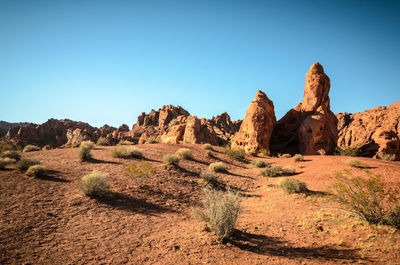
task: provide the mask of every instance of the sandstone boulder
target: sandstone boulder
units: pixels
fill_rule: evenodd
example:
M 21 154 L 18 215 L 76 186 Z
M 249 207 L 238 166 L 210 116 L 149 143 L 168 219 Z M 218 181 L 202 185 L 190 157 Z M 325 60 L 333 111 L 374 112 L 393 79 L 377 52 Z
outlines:
M 249 153 L 254 152 L 260 149 L 269 149 L 270 140 L 276 120 L 273 102 L 268 98 L 264 92 L 258 90 L 255 99 L 252 100 L 251 103 L 247 109 L 245 118 L 241 124 L 239 131 L 233 136 L 231 143 L 233 149 L 243 149 Z
M 323 149 L 327 152 L 333 152 L 336 146 L 337 138 L 337 119 L 330 109 L 330 101 L 329 97 L 330 83 L 330 79 L 324 72 L 322 65 L 315 63 L 310 68 L 306 75 L 303 100 L 296 107 L 292 109 L 281 119 L 277 122 L 271 140 L 271 151 L 278 153 L 301 153 L 306 155 L 317 154 L 318 149 Z

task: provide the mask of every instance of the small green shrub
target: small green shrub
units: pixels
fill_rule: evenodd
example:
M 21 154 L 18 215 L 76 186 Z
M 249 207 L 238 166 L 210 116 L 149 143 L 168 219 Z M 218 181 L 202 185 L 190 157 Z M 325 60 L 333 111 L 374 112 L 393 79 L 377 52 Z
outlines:
M 37 178 L 46 176 L 47 172 L 45 166 L 38 164 L 39 165 L 34 165 L 30 166 L 26 172 L 26 175 L 32 177 Z
M 204 143 L 202 147 L 206 150 L 212 150 L 212 145 L 208 143 L 205 144 Z
M 282 190 L 289 194 L 298 193 L 302 193 L 307 192 L 307 188 L 305 183 L 300 181 L 300 180 L 293 178 L 284 178 L 286 179 L 282 179 L 279 184 Z
M 169 165 L 173 165 L 178 166 L 179 164 L 179 159 L 176 155 L 170 154 L 168 154 L 163 157 L 164 164 Z
M 99 137 L 96 144 L 102 146 L 106 146 L 110 145 L 110 143 L 108 139 L 104 137 Z
M 143 154 L 142 151 L 135 147 L 119 147 L 111 151 L 112 156 L 116 158 L 120 158 L 127 159 L 136 158 L 140 159 L 143 158 Z
M 359 168 L 364 167 L 364 164 L 359 161 L 360 160 L 355 159 L 351 159 L 346 162 L 346 163 L 348 166 L 355 167 Z
M 209 169 L 214 172 L 227 172 L 227 168 L 224 163 L 220 162 L 214 162 L 216 163 L 212 163 L 209 165 Z
M 394 161 L 396 157 L 396 155 L 394 154 L 389 154 L 381 151 L 380 150 L 377 154 L 379 158 L 383 160 L 388 162 L 390 161 Z
M 7 165 L 11 164 L 16 163 L 16 160 L 11 158 L 6 157 L 4 158 L 0 158 L 0 169 L 4 169 Z
M 295 169 L 291 166 L 286 166 L 282 168 L 282 170 L 281 174 L 284 175 L 293 175 L 295 173 Z
M 142 160 L 138 165 L 133 164 L 129 165 L 125 170 L 125 174 L 132 178 L 136 184 L 140 187 L 143 187 L 148 180 L 148 179 L 154 175 L 155 170 L 153 166 L 147 162 L 146 162 Z
M 219 191 L 212 189 L 204 189 L 205 198 L 202 203 L 203 205 L 203 210 L 198 210 L 194 213 L 205 221 L 209 223 L 211 229 L 216 235 L 221 242 L 223 242 L 231 236 L 235 229 L 236 223 L 239 216 L 242 211 L 241 208 L 241 200 L 239 194 L 229 191 L 227 193 Z
M 200 175 L 201 179 L 202 178 L 206 185 L 209 185 L 214 187 L 217 186 L 218 182 L 217 178 L 213 173 L 209 172 L 202 172 Z
M 40 161 L 35 159 L 23 158 L 21 158 L 16 164 L 16 168 L 21 172 L 25 172 L 28 168 L 34 165 L 36 165 L 40 164 Z
M 397 203 L 398 199 L 395 193 L 385 189 L 384 184 L 380 176 L 369 173 L 366 178 L 358 176 L 353 177 L 348 169 L 344 171 L 335 173 L 335 179 L 336 181 L 330 188 L 331 199 L 337 202 L 345 209 L 359 216 L 366 221 L 374 224 L 383 223 L 389 223 L 392 225 L 399 216 L 399 208 L 393 206 Z
M 189 159 L 187 160 L 193 159 L 193 157 L 192 153 L 189 149 L 185 148 L 179 148 L 181 149 L 177 150 L 176 155 L 177 155 L 183 159 Z
M 291 155 L 287 153 L 283 154 L 279 154 L 278 157 L 281 158 L 291 158 Z
M 213 155 L 212 151 L 210 150 L 205 150 L 205 154 L 209 157 L 212 157 Z
M 297 154 L 293 156 L 295 162 L 300 162 L 304 161 L 304 159 L 302 155 L 301 154 Z
M 80 146 L 80 148 L 78 154 L 79 157 L 82 161 L 91 159 L 92 157 L 91 150 L 93 149 L 94 145 L 94 143 L 89 141 L 83 141 Z
M 245 153 L 244 149 L 238 149 L 226 148 L 226 154 L 231 158 L 238 161 L 244 161 L 245 159 Z
M 91 197 L 99 196 L 103 195 L 108 191 L 109 187 L 107 176 L 106 174 L 98 171 L 92 171 L 91 173 L 86 175 L 82 177 L 81 184 L 81 189 L 84 194 Z
M 81 143 L 84 141 L 84 137 L 80 135 L 79 135 L 77 139 L 76 139 L 72 145 L 72 147 L 80 147 Z
M 326 152 L 324 149 L 320 149 L 316 152 L 318 153 L 322 156 L 323 156 L 327 153 Z
M 361 151 L 360 148 L 354 147 L 341 148 L 337 147 L 335 150 L 335 154 L 337 155 L 344 156 L 355 156 L 359 155 Z
M 20 147 L 15 145 L 15 144 L 4 142 L 6 141 L 0 141 L 0 153 L 7 151 L 16 150 L 14 151 L 19 150 L 20 150 Z
M 120 140 L 118 144 L 119 145 L 134 145 L 134 143 L 127 140 Z
M 23 152 L 29 152 L 36 151 L 40 151 L 40 147 L 39 147 L 35 145 L 26 145 L 23 150 Z
M 268 161 L 260 160 L 259 159 L 251 161 L 251 164 L 256 167 L 260 168 L 264 168 L 269 166 L 269 165 Z
M 279 177 L 281 175 L 282 171 L 282 167 L 278 166 L 270 166 L 272 167 L 268 167 L 263 170 L 261 170 L 260 174 L 265 177 Z
M 7 150 L 9 151 L 5 151 L 1 153 L 0 154 L 0 158 L 9 158 L 13 159 L 17 161 L 19 161 L 21 158 L 20 152 L 15 150 Z

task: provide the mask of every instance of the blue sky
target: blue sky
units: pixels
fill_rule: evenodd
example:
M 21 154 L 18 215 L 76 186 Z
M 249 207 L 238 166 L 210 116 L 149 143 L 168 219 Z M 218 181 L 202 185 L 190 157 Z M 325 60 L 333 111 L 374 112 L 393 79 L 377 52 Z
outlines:
M 37 1 L 0 0 L 0 90 L 1 94 L 0 119 L 11 122 L 26 121 L 41 123 L 52 117 L 84 121 L 96 126 L 107 124 L 117 126 L 126 122 L 130 127 L 142 111 L 148 112 L 167 104 L 181 105 L 193 115 L 210 118 L 223 112 L 228 112 L 233 120 L 244 118 L 246 109 L 259 88 L 274 102 L 277 119 L 302 100 L 305 74 L 313 62 L 320 62 L 331 80 L 331 105 L 333 112 L 356 112 L 382 105 L 387 105 L 400 100 L 400 1 L 210 1 L 152 1 L 103 1 L 99 0 Z

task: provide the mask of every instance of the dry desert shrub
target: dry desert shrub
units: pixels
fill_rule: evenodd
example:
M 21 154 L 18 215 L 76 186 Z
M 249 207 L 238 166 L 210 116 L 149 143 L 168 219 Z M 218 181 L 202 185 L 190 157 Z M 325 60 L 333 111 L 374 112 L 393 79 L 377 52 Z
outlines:
M 202 210 L 199 209 L 195 210 L 195 214 L 201 218 L 209 224 L 211 229 L 216 235 L 219 241 L 223 242 L 231 236 L 234 231 L 238 217 L 242 211 L 241 208 L 241 200 L 239 194 L 231 191 L 225 192 L 220 191 L 213 189 L 206 188 L 204 191 L 205 197 L 202 202 L 203 208 Z
M 278 177 L 280 176 L 282 171 L 282 167 L 278 166 L 270 166 L 272 167 L 268 167 L 263 170 L 261 170 L 260 174 L 265 177 Z
M 148 180 L 148 179 L 154 175 L 155 170 L 153 166 L 147 162 L 146 162 L 142 160 L 139 164 L 132 164 L 125 169 L 125 174 L 132 178 L 135 183 L 140 187 L 143 187 Z
M 398 196 L 394 191 L 386 189 L 380 176 L 368 173 L 368 177 L 352 176 L 350 171 L 346 170 L 342 172 L 336 172 L 335 175 L 336 182 L 330 187 L 330 194 L 332 199 L 340 204 L 342 208 L 351 212 L 357 215 L 368 222 L 373 224 L 384 223 L 400 228 L 400 207 L 398 204 Z
M 231 158 L 238 161 L 244 161 L 245 159 L 245 153 L 244 149 L 234 149 L 228 146 L 225 149 L 226 154 Z
M 120 140 L 118 144 L 119 145 L 133 145 L 134 143 L 127 140 Z
M 212 150 L 212 145 L 208 143 L 205 144 L 204 143 L 202 147 L 206 150 Z
M 211 185 L 209 186 L 215 187 L 218 183 L 217 177 L 212 173 L 210 172 L 202 172 L 200 175 L 201 179 L 202 178 L 206 185 Z
M 359 155 L 361 151 L 360 148 L 354 147 L 341 148 L 337 147 L 335 150 L 335 154 L 337 155 L 344 156 L 355 156 Z
M 179 148 L 181 149 L 177 150 L 176 155 L 177 155 L 183 159 L 187 159 L 188 160 L 193 159 L 193 157 L 192 153 L 189 149 L 185 148 Z
M 205 150 L 205 154 L 209 157 L 212 157 L 213 155 L 212 151 L 210 150 Z
M 300 162 L 304 161 L 304 157 L 300 154 L 295 154 L 293 157 L 295 162 Z
M 46 176 L 47 172 L 45 166 L 39 164 L 37 165 L 30 166 L 26 172 L 26 175 L 32 177 L 37 178 Z
M 146 139 L 146 143 L 151 144 L 159 143 L 160 141 L 158 139 L 154 138 L 151 137 L 151 138 Z
M 35 159 L 23 158 L 22 158 L 16 163 L 16 167 L 20 172 L 24 172 L 28 170 L 28 168 L 34 165 L 39 165 L 40 163 L 40 161 Z
M 91 141 L 84 141 L 80 144 L 80 148 L 78 154 L 79 157 L 82 161 L 91 159 L 92 157 L 91 150 L 93 149 L 94 145 L 95 144 Z
M 9 150 L 5 151 L 4 150 L 1 154 L 0 152 L 0 158 L 8 158 L 13 159 L 17 161 L 19 161 L 21 158 L 20 152 L 15 150 Z
M 80 188 L 85 195 L 92 197 L 104 195 L 108 190 L 109 188 L 108 179 L 107 181 L 108 176 L 104 173 L 97 171 L 92 171 L 91 173 L 86 175 L 82 177 L 81 184 Z
M 264 149 L 261 149 L 257 152 L 260 154 L 266 156 L 270 156 L 270 151 L 268 149 L 262 148 Z
M 323 156 L 327 153 L 326 152 L 324 149 L 320 149 L 316 152 L 318 153 L 322 156 Z
M 358 160 L 356 159 L 349 159 L 351 160 L 347 160 L 346 163 L 348 166 L 360 168 L 367 166 L 365 165 Z
M 40 151 L 40 147 L 39 147 L 35 145 L 26 145 L 23 150 L 23 152 L 29 152 L 36 151 Z
M 98 145 L 102 146 L 106 146 L 110 145 L 109 140 L 107 138 L 103 137 L 99 137 L 96 143 Z
M 293 178 L 284 178 L 286 179 L 282 179 L 279 184 L 282 190 L 289 194 L 298 193 L 302 193 L 307 192 L 307 188 L 305 183 L 300 181 L 300 180 Z
M 72 147 L 80 147 L 81 143 L 84 141 L 84 137 L 80 135 L 78 137 L 72 145 Z
M 378 157 L 387 162 L 392 161 L 394 161 L 396 157 L 396 155 L 394 154 L 389 154 L 382 151 L 380 151 L 376 154 L 378 154 Z
M 212 163 L 209 165 L 209 169 L 214 172 L 227 172 L 227 168 L 225 164 L 221 162 L 214 162 L 216 163 Z
M 255 166 L 255 167 L 262 168 L 268 167 L 269 165 L 268 161 L 260 160 L 259 159 L 251 161 L 251 164 Z
M 291 155 L 287 153 L 283 154 L 278 154 L 278 157 L 281 158 L 291 158 Z
M 6 157 L 4 158 L 0 158 L 0 169 L 4 169 L 7 165 L 16 163 L 16 160 L 11 158 Z
M 143 154 L 142 151 L 135 147 L 119 147 L 111 151 L 112 157 L 116 158 L 120 158 L 127 159 L 136 158 L 140 159 L 143 158 Z
M 6 141 L 0 141 L 0 153 L 4 152 L 5 151 L 16 150 L 20 150 L 20 147 L 14 144 L 5 142 Z
M 179 159 L 176 155 L 170 154 L 166 154 L 163 158 L 164 164 L 168 165 L 172 165 L 177 166 L 179 165 Z

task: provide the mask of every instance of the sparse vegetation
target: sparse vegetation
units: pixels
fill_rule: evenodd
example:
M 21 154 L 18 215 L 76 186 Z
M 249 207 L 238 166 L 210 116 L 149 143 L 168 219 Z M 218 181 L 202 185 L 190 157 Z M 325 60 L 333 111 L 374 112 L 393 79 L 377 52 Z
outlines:
M 295 162 L 300 162 L 304 161 L 304 159 L 302 155 L 300 154 L 295 154 L 293 157 Z
M 373 175 L 372 173 L 368 173 L 368 177 L 365 178 L 360 176 L 352 177 L 350 171 L 336 172 L 335 177 L 336 181 L 330 189 L 331 198 L 336 201 L 345 209 L 357 215 L 371 224 L 385 223 L 396 226 L 396 221 L 399 216 L 399 206 L 395 205 L 398 199 L 394 193 L 384 188 L 384 184 L 379 175 Z
M 112 157 L 116 158 L 120 158 L 127 159 L 136 158 L 140 159 L 143 158 L 143 154 L 142 151 L 135 147 L 119 147 L 111 151 Z
M 358 160 L 356 159 L 351 159 L 346 162 L 346 163 L 348 166 L 360 168 L 365 167 L 365 165 Z
M 19 151 L 13 150 L 7 150 L 9 151 L 5 151 L 1 153 L 0 154 L 0 158 L 10 158 L 15 160 L 18 161 L 21 159 L 21 155 Z
M 205 144 L 204 143 L 202 147 L 206 150 L 212 150 L 212 145 L 208 143 Z
M 257 152 L 259 152 L 259 154 L 266 156 L 270 156 L 270 151 L 269 150 L 264 148 L 265 149 L 261 149 Z
M 209 223 L 211 229 L 217 236 L 219 241 L 223 242 L 231 236 L 235 228 L 237 220 L 241 212 L 242 212 L 240 202 L 241 204 L 241 200 L 239 194 L 230 191 L 226 192 L 219 191 L 212 189 L 204 189 L 205 197 L 203 203 L 203 210 L 199 210 L 194 212 L 205 221 Z
M 261 170 L 260 174 L 265 177 L 276 177 L 280 176 L 282 171 L 282 167 L 278 166 L 270 166 L 272 167 L 268 167 L 263 170 Z
M 282 173 L 280 174 L 285 175 L 293 175 L 295 173 L 295 169 L 291 166 L 286 166 L 282 168 Z
M 46 176 L 47 172 L 45 166 L 38 164 L 39 165 L 34 165 L 30 166 L 26 172 L 26 175 L 32 177 L 37 178 Z
M 244 161 L 245 159 L 245 153 L 244 149 L 234 149 L 229 146 L 231 145 L 227 145 L 223 148 L 225 149 L 225 153 L 232 159 L 239 161 Z
M 303 193 L 307 191 L 307 188 L 305 183 L 300 181 L 299 179 L 291 178 L 284 178 L 286 179 L 282 179 L 279 184 L 282 190 L 289 194 L 298 193 Z
M 94 145 L 94 143 L 90 141 L 83 141 L 80 146 L 80 148 L 78 154 L 79 157 L 82 161 L 91 159 L 92 157 L 91 150 L 93 149 Z
M 20 147 L 15 145 L 15 144 L 4 142 L 6 141 L 0 141 L 0 153 L 7 151 L 16 150 L 20 150 Z
M 260 168 L 264 168 L 269 166 L 269 165 L 268 161 L 260 160 L 259 159 L 251 161 L 251 164 L 256 167 Z
M 345 156 L 356 156 L 360 154 L 360 148 L 354 147 L 348 147 L 343 149 L 338 147 L 335 149 L 335 153 L 336 155 Z
M 36 151 L 40 151 L 40 147 L 39 147 L 35 145 L 26 145 L 23 150 L 23 152 L 29 152 Z
M 100 137 L 100 139 L 99 137 L 96 144 L 102 146 L 106 146 L 110 145 L 110 143 L 108 139 L 104 137 Z
M 395 227 L 400 230 L 400 205 L 396 205 L 392 211 L 388 216 L 386 222 L 389 225 Z
M 206 185 L 211 185 L 209 186 L 215 187 L 217 185 L 218 181 L 216 176 L 211 172 L 202 172 L 200 175 L 201 179 L 202 178 Z
M 158 139 L 154 138 L 148 138 L 147 140 L 146 138 L 146 143 L 151 144 L 159 143 L 160 141 Z
M 134 145 L 134 143 L 127 140 L 120 140 L 118 144 L 119 145 Z
M 82 177 L 81 184 L 81 189 L 84 194 L 91 197 L 99 196 L 103 195 L 108 191 L 109 187 L 107 176 L 106 174 L 98 171 L 92 171 L 91 173 L 86 175 Z
M 173 165 L 178 166 L 179 164 L 179 159 L 176 155 L 170 154 L 168 154 L 163 157 L 164 164 L 169 165 Z
M 187 148 L 179 148 L 181 149 L 177 150 L 176 155 L 177 155 L 183 159 L 187 159 L 188 160 L 193 159 L 193 156 L 191 151 Z
M 216 163 L 212 163 L 209 165 L 209 169 L 214 172 L 227 172 L 227 168 L 225 164 L 221 162 L 214 162 Z
M 4 169 L 7 165 L 11 164 L 16 163 L 16 160 L 11 158 L 6 157 L 4 158 L 0 158 L 0 169 Z
M 212 157 L 213 155 L 212 151 L 210 150 L 205 150 L 205 154 L 209 157 Z
M 319 149 L 317 152 L 322 156 L 324 156 L 326 153 L 327 152 L 323 149 Z
M 379 158 L 387 162 L 392 161 L 394 161 L 396 157 L 396 155 L 394 154 L 389 154 L 382 151 L 379 151 L 377 154 Z
M 40 161 L 35 159 L 23 158 L 22 158 L 16 163 L 16 167 L 20 172 L 24 172 L 27 171 L 28 168 L 34 165 L 36 165 L 40 164 Z
M 125 169 L 125 174 L 132 178 L 136 184 L 140 187 L 143 187 L 150 177 L 152 177 L 155 171 L 154 167 L 152 165 L 147 162 L 142 160 L 139 164 L 132 164 Z
M 283 154 L 279 154 L 278 157 L 281 158 L 291 158 L 291 155 L 287 153 Z

